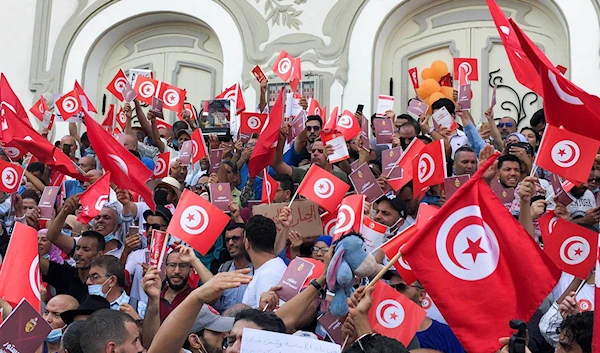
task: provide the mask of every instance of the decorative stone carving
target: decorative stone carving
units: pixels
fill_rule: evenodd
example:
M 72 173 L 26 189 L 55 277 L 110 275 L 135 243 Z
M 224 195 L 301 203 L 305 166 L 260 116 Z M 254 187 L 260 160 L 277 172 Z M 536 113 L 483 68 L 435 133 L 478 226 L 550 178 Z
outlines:
M 287 4 L 288 0 L 265 0 L 265 8 L 264 10 L 267 22 L 271 20 L 271 25 L 283 25 L 289 28 L 293 27 L 299 30 L 302 23 L 298 18 L 299 15 L 303 13 L 303 11 L 296 10 L 291 4 Z M 293 2 L 297 5 L 307 2 L 305 0 L 296 0 Z M 258 3 L 262 0 L 255 0 Z

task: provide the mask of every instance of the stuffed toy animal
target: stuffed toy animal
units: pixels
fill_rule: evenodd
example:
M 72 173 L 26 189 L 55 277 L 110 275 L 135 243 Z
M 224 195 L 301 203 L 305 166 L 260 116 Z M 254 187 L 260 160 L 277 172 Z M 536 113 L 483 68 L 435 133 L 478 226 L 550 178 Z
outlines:
M 335 251 L 327 270 L 327 286 L 335 295 L 330 305 L 330 312 L 337 317 L 343 317 L 348 311 L 347 298 L 352 294 L 355 277 L 361 278 L 375 276 L 381 267 L 376 261 L 372 254 L 368 252 L 361 236 L 355 233 L 351 233 L 341 238 L 335 247 Z

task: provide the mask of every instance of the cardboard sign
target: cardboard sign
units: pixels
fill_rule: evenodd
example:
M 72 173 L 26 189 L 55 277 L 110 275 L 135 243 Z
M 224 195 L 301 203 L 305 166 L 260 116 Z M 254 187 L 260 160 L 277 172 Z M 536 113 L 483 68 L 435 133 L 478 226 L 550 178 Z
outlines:
M 243 331 L 240 353 L 313 353 L 317 352 L 322 353 L 340 353 L 341 349 L 340 345 L 328 342 L 297 336 L 286 334 L 248 328 L 244 328 Z
M 361 133 L 360 135 L 362 144 L 362 148 L 366 150 L 366 151 L 370 151 L 371 148 L 369 136 L 369 120 L 364 116 L 363 115 L 361 122 Z
M 498 86 L 494 85 L 492 93 L 491 104 L 492 109 L 496 104 L 496 97 L 497 91 L 497 87 Z
M 292 119 L 296 117 L 302 110 L 302 108 L 299 103 L 302 97 L 300 94 L 294 93 L 287 93 L 286 99 L 286 103 L 285 112 L 284 116 Z
M 392 119 L 375 119 L 373 122 L 374 127 L 376 136 L 376 144 L 379 145 L 387 144 L 391 144 L 395 126 L 391 120 Z
M 291 204 L 292 214 L 292 222 L 290 230 L 297 231 L 304 237 L 313 237 L 322 235 L 323 229 L 318 205 L 311 201 L 307 200 L 296 200 Z M 289 203 L 274 203 L 270 205 L 264 204 L 257 205 L 253 207 L 252 211 L 254 215 L 259 214 L 271 219 L 275 222 L 278 231 L 282 228 L 279 222 L 278 216 L 281 211 Z
M 17 306 L 0 325 L 0 344 L 4 352 L 17 352 L 27 353 L 34 352 L 38 349 L 52 329 L 46 320 L 23 298 Z
M 161 267 L 165 257 L 168 240 L 169 236 L 166 232 L 154 229 L 153 228 L 152 235 L 150 245 L 150 253 L 149 264 L 157 268 Z
M 188 166 L 192 164 L 193 143 L 190 139 L 189 141 L 185 141 L 181 146 L 179 156 L 178 158 L 181 166 Z
M 301 258 L 296 257 L 289 264 L 279 283 L 283 288 L 277 292 L 281 300 L 285 301 L 287 302 L 300 292 L 304 283 L 314 270 L 315 265 Z
M 364 163 L 360 166 L 348 176 L 357 193 L 365 195 L 367 202 L 372 202 L 376 200 L 382 196 L 384 192 L 379 185 L 370 168 L 368 163 Z
M 223 149 L 212 149 L 210 153 L 209 160 L 211 164 L 211 168 L 210 172 L 213 173 L 217 173 L 220 167 L 224 151 Z
M 40 214 L 40 219 L 47 220 L 51 219 L 57 197 L 59 193 L 61 188 L 58 186 L 46 186 L 43 192 L 39 202 Z
M 318 322 L 322 325 L 326 332 L 329 338 L 334 342 L 338 344 L 342 344 L 344 340 L 343 335 L 341 330 L 343 323 L 340 319 L 334 316 L 329 312 L 327 312 L 318 318 Z
M 224 212 L 227 213 L 229 212 L 229 206 L 232 202 L 232 198 L 231 187 L 229 183 L 216 183 L 212 184 L 208 184 L 210 193 L 211 203 Z
M 453 58 L 454 73 L 454 77 L 455 81 L 458 79 L 459 85 L 463 85 L 472 81 L 478 81 L 478 63 L 477 58 Z
M 455 131 L 458 127 L 458 125 L 454 119 L 450 114 L 445 107 L 443 107 L 435 111 L 432 116 L 434 124 L 438 126 L 446 128 L 450 131 Z
M 259 83 L 262 83 L 263 81 L 267 81 L 267 78 L 261 68 L 257 65 L 252 69 L 252 73 Z
M 469 83 L 464 85 L 459 86 L 458 93 L 458 104 L 461 108 L 463 110 L 470 110 L 471 108 L 471 95 L 472 97 L 471 84 Z
M 231 117 L 231 112 L 232 100 L 228 99 L 217 99 L 213 100 L 206 100 L 202 102 L 203 109 L 202 116 L 203 116 L 202 120 L 203 124 L 202 129 L 211 128 L 229 128 L 229 124 Z
M 458 189 L 458 188 L 468 181 L 470 179 L 470 175 L 467 174 L 463 175 L 453 176 L 445 178 L 444 183 L 444 187 L 446 199 L 447 201 Z
M 429 106 L 425 103 L 416 99 L 412 99 L 409 104 L 407 111 L 417 116 L 418 117 L 427 113 Z
M 379 117 L 385 117 L 385 113 L 389 110 L 393 110 L 394 96 L 379 95 L 377 108 L 376 112 L 376 116 Z
M 332 146 L 333 153 L 327 157 L 330 163 L 335 163 L 349 158 L 349 153 L 345 139 L 343 134 L 334 131 L 329 133 L 321 133 L 321 138 L 324 144 Z
M 388 176 L 388 179 L 399 179 L 403 177 L 403 172 L 402 168 L 398 167 L 397 165 L 402 154 L 402 150 L 401 147 L 397 147 L 382 151 L 381 155 L 382 157 L 382 175 Z

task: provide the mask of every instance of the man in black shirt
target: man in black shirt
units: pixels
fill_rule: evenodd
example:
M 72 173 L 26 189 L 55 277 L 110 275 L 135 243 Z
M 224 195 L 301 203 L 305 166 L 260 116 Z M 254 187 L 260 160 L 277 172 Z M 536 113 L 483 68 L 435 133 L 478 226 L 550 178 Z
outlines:
M 75 251 L 75 258 L 76 266 L 73 267 L 67 264 L 58 264 L 40 256 L 39 264 L 43 281 L 53 286 L 56 290 L 57 294 L 68 294 L 74 297 L 80 302 L 88 295 L 88 288 L 86 284 L 90 267 L 91 261 L 95 258 L 103 255 L 105 245 L 104 238 L 100 233 L 93 231 L 85 231 L 77 243 Z

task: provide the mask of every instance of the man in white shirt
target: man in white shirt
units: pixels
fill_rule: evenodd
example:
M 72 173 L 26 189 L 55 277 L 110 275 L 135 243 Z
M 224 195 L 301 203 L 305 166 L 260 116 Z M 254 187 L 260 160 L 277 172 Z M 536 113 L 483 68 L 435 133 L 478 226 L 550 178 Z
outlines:
M 275 254 L 274 248 L 277 230 L 274 222 L 270 219 L 260 215 L 255 215 L 249 219 L 245 227 L 245 234 L 244 245 L 254 269 L 254 275 L 245 292 L 241 302 L 253 308 L 258 308 L 260 296 L 263 292 L 267 292 L 272 287 L 278 284 L 287 267 L 284 261 Z

